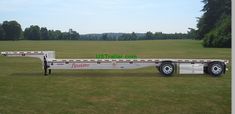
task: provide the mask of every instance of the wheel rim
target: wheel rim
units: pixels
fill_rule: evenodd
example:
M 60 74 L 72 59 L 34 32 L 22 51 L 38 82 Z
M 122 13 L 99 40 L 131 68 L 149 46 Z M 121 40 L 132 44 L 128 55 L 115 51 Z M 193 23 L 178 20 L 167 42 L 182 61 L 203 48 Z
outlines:
M 218 64 L 216 64 L 212 66 L 212 73 L 217 75 L 221 73 L 222 71 L 222 66 Z
M 170 65 L 164 65 L 163 68 L 163 72 L 166 74 L 171 74 L 173 71 L 173 67 Z

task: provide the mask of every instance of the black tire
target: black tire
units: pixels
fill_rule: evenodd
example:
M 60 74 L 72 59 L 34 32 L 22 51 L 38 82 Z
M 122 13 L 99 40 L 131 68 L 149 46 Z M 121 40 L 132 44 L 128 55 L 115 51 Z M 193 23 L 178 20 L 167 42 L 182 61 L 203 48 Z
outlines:
M 163 62 L 159 67 L 159 71 L 162 75 L 167 76 L 171 76 L 174 72 L 175 68 L 173 64 L 171 63 L 173 62 Z
M 208 73 L 213 76 L 217 77 L 222 75 L 224 73 L 224 69 L 225 65 L 221 62 L 212 62 L 208 64 Z

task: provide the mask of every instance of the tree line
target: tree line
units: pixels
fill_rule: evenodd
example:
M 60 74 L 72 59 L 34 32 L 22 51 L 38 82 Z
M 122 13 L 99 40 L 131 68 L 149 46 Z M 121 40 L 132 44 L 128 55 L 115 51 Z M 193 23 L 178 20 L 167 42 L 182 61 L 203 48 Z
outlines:
M 31 40 L 78 40 L 80 37 L 79 33 L 71 29 L 69 29 L 69 32 L 62 32 L 59 30 L 49 30 L 45 27 L 41 27 L 41 29 L 39 26 L 35 25 L 31 25 L 28 29 L 27 27 L 23 33 L 24 35 L 24 39 Z
M 113 33 L 93 34 L 89 34 L 81 35 L 77 32 L 71 29 L 70 28 L 68 32 L 62 32 L 59 30 L 49 30 L 45 27 L 40 27 L 37 25 L 32 25 L 29 27 L 25 28 L 25 30 L 23 31 L 20 24 L 16 21 L 4 21 L 0 26 L 0 40 L 118 40 L 122 41 L 129 40 L 149 40 L 168 39 L 192 39 L 193 37 L 188 34 L 184 33 L 166 33 L 158 32 L 152 33 L 154 32 L 149 31 L 145 33 L 134 33 L 136 32 L 128 33 Z
M 189 37 L 188 34 L 182 33 L 168 33 L 156 32 L 154 33 L 150 31 L 149 31 L 145 33 L 134 33 L 136 32 L 128 33 L 107 33 L 99 34 L 95 34 L 89 35 L 91 34 L 85 35 L 81 35 L 81 39 L 79 40 L 88 40 L 86 39 L 93 40 L 109 40 L 116 41 L 114 40 L 122 41 L 139 40 L 159 40 L 176 39 L 192 39 L 192 37 Z

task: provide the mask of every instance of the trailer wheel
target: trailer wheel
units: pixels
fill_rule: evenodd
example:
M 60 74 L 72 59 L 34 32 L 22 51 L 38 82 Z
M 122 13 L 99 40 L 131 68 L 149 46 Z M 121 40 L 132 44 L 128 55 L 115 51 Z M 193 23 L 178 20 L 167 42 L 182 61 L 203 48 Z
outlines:
M 211 75 L 216 77 L 221 75 L 224 71 L 224 64 L 220 62 L 212 62 L 208 64 L 208 73 Z
M 170 62 L 163 62 L 159 67 L 159 69 L 160 73 L 164 75 L 165 76 L 171 76 L 174 72 L 175 69 L 173 64 Z

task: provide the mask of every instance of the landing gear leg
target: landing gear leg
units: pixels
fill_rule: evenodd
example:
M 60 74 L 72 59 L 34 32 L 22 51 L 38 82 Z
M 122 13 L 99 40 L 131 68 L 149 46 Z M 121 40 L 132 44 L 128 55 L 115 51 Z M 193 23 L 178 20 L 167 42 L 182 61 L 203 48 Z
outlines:
M 47 76 L 47 69 L 44 65 L 44 75 Z
M 47 76 L 47 70 L 48 68 L 46 58 L 44 55 L 44 75 Z
M 49 69 L 49 76 L 51 73 L 51 69 Z

